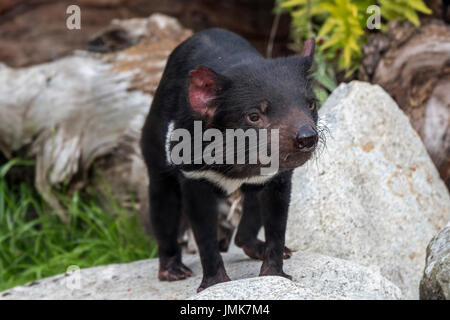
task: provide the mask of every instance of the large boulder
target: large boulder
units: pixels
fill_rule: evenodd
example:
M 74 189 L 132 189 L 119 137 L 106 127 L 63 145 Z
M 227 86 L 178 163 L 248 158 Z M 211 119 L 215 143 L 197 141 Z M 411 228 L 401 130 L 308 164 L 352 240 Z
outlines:
M 450 220 L 450 199 L 449 194 L 418 135 L 412 128 L 407 118 L 388 94 L 380 86 L 356 81 L 338 87 L 320 110 L 321 123 L 325 123 L 329 130 L 326 148 L 319 154 L 318 159 L 295 171 L 287 234 L 287 245 L 293 249 L 311 251 L 353 261 L 366 266 L 378 267 L 382 274 L 402 289 L 407 298 L 418 298 L 418 286 L 424 266 L 426 247 L 432 236 Z
M 450 222 L 446 227 L 439 232 L 431 241 L 427 248 L 426 265 L 424 271 L 423 277 L 420 284 L 420 298 L 426 300 L 434 300 L 441 299 L 450 300 Z
M 185 299 L 191 297 L 195 299 L 334 299 L 402 299 L 401 290 L 375 271 L 348 261 L 310 253 L 295 253 L 285 264 L 285 270 L 294 277 L 294 282 L 278 277 L 257 277 L 262 262 L 248 259 L 242 252 L 224 254 L 225 264 L 231 279 L 242 279 L 211 287 L 196 295 L 196 290 L 201 281 L 202 274 L 198 255 L 187 255 L 183 261 L 194 271 L 194 276 L 186 280 L 173 282 L 161 282 L 157 280 L 158 259 L 144 260 L 126 264 L 119 264 L 85 269 L 40 280 L 18 287 L 0 293 L 0 299 Z
M 394 99 L 409 118 L 413 128 L 417 131 L 446 185 L 450 190 L 450 128 L 448 124 L 450 120 L 450 24 L 445 22 L 441 19 L 431 19 L 427 18 L 419 27 L 406 20 L 394 20 L 390 22 L 386 31 L 382 33 L 372 33 L 366 45 L 362 47 L 363 55 L 362 62 L 358 78 L 378 84 Z M 428 0 L 427 5 L 433 3 L 439 7 L 443 1 L 439 0 Z M 450 11 L 447 10 L 449 19 Z

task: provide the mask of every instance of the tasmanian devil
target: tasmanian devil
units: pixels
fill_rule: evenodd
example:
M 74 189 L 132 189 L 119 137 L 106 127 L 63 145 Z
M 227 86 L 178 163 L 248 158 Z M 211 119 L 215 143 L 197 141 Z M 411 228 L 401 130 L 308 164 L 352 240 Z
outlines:
M 199 250 L 203 272 L 203 278 L 198 291 L 220 282 L 229 281 L 219 250 L 217 238 L 218 201 L 240 188 L 243 195 L 243 214 L 234 241 L 249 257 L 263 260 L 259 275 L 277 275 L 292 278 L 283 272 L 283 258 L 290 258 L 291 252 L 285 245 L 285 233 L 290 196 L 292 171 L 310 159 L 318 143 L 316 99 L 311 87 L 309 73 L 313 61 L 314 39 L 306 40 L 302 55 L 265 60 L 244 38 L 226 30 L 214 28 L 199 32 L 183 42 L 171 53 L 142 131 L 141 146 L 150 179 L 149 193 L 151 221 L 159 247 L 159 279 L 169 281 L 180 280 L 192 275 L 192 271 L 182 263 L 180 246 L 177 241 L 181 214 L 185 215 L 193 231 Z M 265 143 L 257 142 L 240 149 L 229 150 L 221 151 L 219 147 L 231 141 L 224 135 L 231 130 L 243 132 L 265 129 L 268 133 Z M 262 169 L 270 166 L 267 161 L 263 163 L 260 153 L 256 162 L 249 162 L 251 152 L 265 147 L 269 149 L 266 156 L 277 164 L 264 174 Z M 192 145 L 177 146 L 174 134 L 179 138 L 187 136 Z M 265 243 L 257 238 L 258 232 L 263 225 L 265 233 Z M 215 161 L 201 159 L 208 148 Z M 240 152 L 244 154 L 244 161 L 226 161 L 234 158 Z M 176 148 L 182 161 L 173 161 L 172 156 Z M 213 141 L 212 136 L 217 143 L 213 151 L 207 142 Z

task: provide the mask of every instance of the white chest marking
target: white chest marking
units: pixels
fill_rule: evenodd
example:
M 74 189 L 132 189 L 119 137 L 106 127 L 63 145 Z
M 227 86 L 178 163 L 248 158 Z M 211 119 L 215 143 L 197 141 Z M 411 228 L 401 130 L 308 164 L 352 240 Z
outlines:
M 204 170 L 200 171 L 181 171 L 187 178 L 194 179 L 201 179 L 203 178 L 213 183 L 218 186 L 228 194 L 232 193 L 246 183 L 251 184 L 262 184 L 266 182 L 271 179 L 274 175 L 259 176 L 255 176 L 247 178 L 237 179 L 229 178 L 218 172 L 211 170 Z
M 174 127 L 174 121 L 171 121 L 168 126 L 168 129 L 166 135 L 165 143 L 166 161 L 169 165 L 170 164 L 172 163 L 170 155 L 170 138 L 172 134 Z

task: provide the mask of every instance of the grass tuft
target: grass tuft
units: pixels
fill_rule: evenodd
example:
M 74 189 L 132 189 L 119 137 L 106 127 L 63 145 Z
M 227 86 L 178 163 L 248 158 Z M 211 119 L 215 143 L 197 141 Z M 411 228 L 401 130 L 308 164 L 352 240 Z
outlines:
M 137 212 L 120 207 L 111 195 L 108 199 L 106 205 L 91 194 L 81 196 L 77 191 L 71 197 L 63 194 L 57 194 L 59 199 L 72 218 L 69 223 L 63 223 L 52 210 L 48 207 L 32 185 L 26 182 L 12 183 L 7 174 L 11 168 L 15 168 L 33 165 L 29 162 L 15 159 L 0 167 L 0 291 L 19 285 L 42 278 L 65 272 L 69 266 L 76 265 L 82 268 L 113 263 L 121 263 L 154 257 L 157 253 L 157 247 L 148 237 L 141 226 Z M 111 208 L 106 212 L 105 208 Z

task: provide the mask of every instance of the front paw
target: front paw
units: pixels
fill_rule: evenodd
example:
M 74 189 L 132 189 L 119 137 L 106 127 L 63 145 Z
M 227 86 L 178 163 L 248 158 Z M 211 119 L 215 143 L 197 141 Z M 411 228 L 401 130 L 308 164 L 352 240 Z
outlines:
M 209 287 L 219 283 L 231 281 L 231 280 L 228 276 L 225 271 L 221 271 L 223 272 L 218 272 L 215 276 L 211 277 L 206 277 L 204 276 L 202 281 L 198 289 L 197 288 L 197 292 L 200 292 Z
M 264 263 L 263 264 L 261 268 L 259 276 L 279 276 L 284 277 L 290 280 L 292 280 L 292 276 L 289 275 L 284 272 L 281 267 L 276 267 L 268 265 L 270 264 Z

